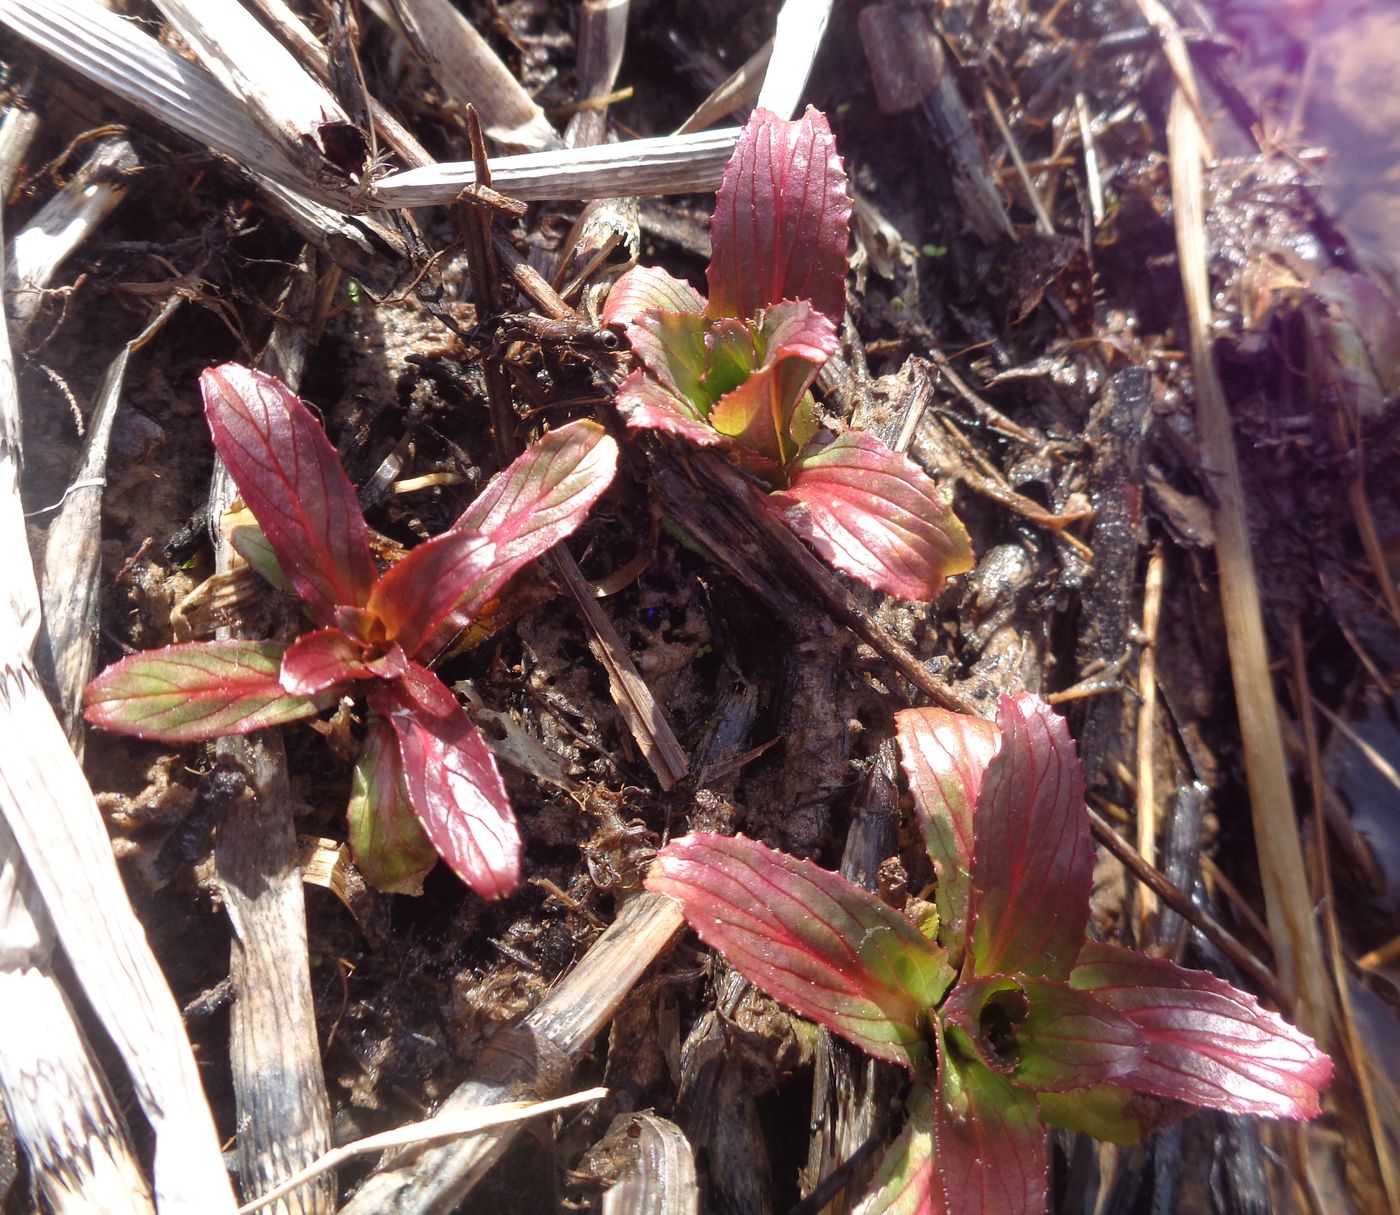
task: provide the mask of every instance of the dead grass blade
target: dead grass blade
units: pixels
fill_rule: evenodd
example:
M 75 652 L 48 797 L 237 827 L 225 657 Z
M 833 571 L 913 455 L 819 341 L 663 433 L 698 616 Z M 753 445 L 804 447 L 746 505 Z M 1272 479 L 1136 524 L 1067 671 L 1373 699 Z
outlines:
M 614 1184 L 602 1197 L 602 1215 L 652 1215 L 656 1212 L 665 1212 L 669 1215 L 699 1215 L 699 1193 L 693 1152 L 686 1136 L 675 1123 L 651 1113 L 619 1114 L 594 1152 L 618 1151 L 626 1160 Z
M 504 194 L 527 201 L 583 200 L 634 195 L 703 192 L 716 189 L 738 138 L 737 127 L 635 140 L 583 148 L 491 158 L 492 187 Z M 387 208 L 444 205 L 454 202 L 463 189 L 477 181 L 471 161 L 446 162 L 393 174 L 378 181 L 369 194 L 370 205 Z
M 757 104 L 787 119 L 795 114 L 831 14 L 833 0 L 786 0 L 778 14 L 772 52 Z
M 237 1144 L 240 1185 L 245 1195 L 273 1189 L 278 1215 L 326 1215 L 335 1208 L 337 1193 L 331 1164 L 316 1168 L 334 1142 L 311 984 L 302 869 L 294 825 L 288 764 L 280 730 L 219 739 L 214 747 L 220 759 L 234 761 L 252 780 L 252 797 L 237 798 L 223 811 L 214 855 L 217 879 L 232 929 L 229 978 L 235 995 L 230 1014 L 230 1059 L 239 1129 Z M 306 350 L 316 331 L 317 271 L 315 253 L 307 249 L 272 311 L 278 317 L 260 366 L 295 388 L 300 384 Z M 209 496 L 209 519 L 219 521 L 237 493 L 222 461 L 217 459 Z M 220 527 L 215 552 L 216 574 L 227 574 L 236 564 L 232 548 Z M 243 635 L 232 628 L 220 630 L 220 637 Z M 305 1175 L 301 1183 L 288 1182 L 288 1174 Z
M 129 1070 L 135 1095 L 155 1132 L 155 1195 L 163 1212 L 229 1212 L 234 1204 L 212 1119 L 180 1015 L 128 900 L 96 801 L 34 674 L 32 652 L 40 622 L 39 595 L 30 559 L 19 491 L 21 448 L 19 399 L 8 335 L 0 304 L 0 566 L 5 572 L 5 590 L 0 609 L 0 736 L 6 740 L 0 767 L 0 812 L 33 879 L 35 889 L 93 1009 Z
M 330 91 L 302 68 L 288 50 L 237 0 L 153 0 L 167 20 L 205 68 L 239 104 L 246 118 L 262 128 L 306 179 L 342 186 L 347 194 L 367 165 L 368 139 L 349 118 Z
M 551 1100 L 509 1102 L 460 1114 L 445 1114 L 367 1137 L 331 1150 L 316 1161 L 258 1199 L 239 1208 L 237 1215 L 250 1215 L 356 1156 L 449 1139 L 456 1139 L 479 1134 L 494 1128 L 513 1125 L 535 1117 L 559 1112 L 605 1098 L 609 1091 L 601 1086 Z
M 79 464 L 46 535 L 41 593 L 48 660 L 52 666 L 55 695 L 70 743 L 79 759 L 83 756 L 85 727 L 82 718 L 82 693 L 93 673 L 101 592 L 101 517 L 109 441 L 122 396 L 129 359 L 158 333 L 184 300 L 173 292 L 151 322 L 122 349 L 110 366 L 96 398 Z
M 460 107 L 472 105 L 481 116 L 486 135 L 508 148 L 537 152 L 561 147 L 560 139 L 543 112 L 462 12 L 447 0 L 390 0 L 393 12 L 409 45 L 423 61 L 450 101 Z
M 12 238 L 5 281 L 13 340 L 19 344 L 42 303 L 42 294 L 58 268 L 124 198 L 129 180 L 140 170 L 140 163 L 129 141 L 119 135 L 100 140 L 74 177 L 51 197 L 29 223 Z
M 1228 406 L 1212 357 L 1210 289 L 1203 204 L 1203 161 L 1208 145 L 1187 94 L 1178 89 L 1173 98 L 1168 131 L 1178 252 L 1187 306 L 1203 470 L 1216 497 L 1216 550 L 1227 636 L 1267 918 L 1277 952 L 1276 962 L 1284 988 L 1296 998 L 1296 1021 L 1325 1047 L 1331 1038 L 1322 957 L 1308 890 L 1264 632 L 1261 600 L 1250 543 L 1247 510 Z

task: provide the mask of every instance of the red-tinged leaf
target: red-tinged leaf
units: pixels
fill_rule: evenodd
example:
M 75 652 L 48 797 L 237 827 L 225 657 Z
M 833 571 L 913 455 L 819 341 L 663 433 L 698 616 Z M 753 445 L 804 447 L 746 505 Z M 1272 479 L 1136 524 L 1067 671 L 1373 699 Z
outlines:
M 1002 975 L 960 983 L 940 1010 L 946 1022 L 958 1028 L 986 1065 L 1005 1074 L 1014 1084 L 1035 1091 L 1070 1091 L 1090 1088 L 1129 1074 L 1144 1059 L 1146 1047 L 1141 1033 L 1131 1020 L 1094 997 L 1054 980 Z
M 798 358 L 820 366 L 835 353 L 839 345 L 835 323 L 807 301 L 787 299 L 766 307 L 755 317 L 756 345 L 760 355 L 767 363 L 789 358 Z
M 207 419 L 214 442 L 244 500 L 262 528 L 282 570 L 318 624 L 329 624 L 336 604 L 362 606 L 376 577 L 359 500 L 322 428 L 302 402 L 280 379 L 233 363 L 204 371 L 200 380 Z
M 944 1042 L 939 1052 L 939 1087 L 941 1098 L 935 1114 L 935 1141 L 947 1210 L 958 1215 L 1044 1215 L 1047 1200 L 1048 1162 L 1045 1131 L 1040 1121 L 1035 1096 L 974 1060 L 962 1060 Z
M 610 290 L 602 316 L 605 325 L 634 325 L 645 311 L 703 314 L 706 304 L 704 297 L 687 283 L 658 268 L 637 266 L 619 278 Z
M 354 861 L 367 882 L 376 889 L 387 893 L 421 894 L 423 880 L 438 860 L 438 853 L 424 831 L 409 800 L 400 754 L 392 726 L 382 717 L 372 713 L 363 747 L 353 770 L 352 790 L 348 807 L 349 841 Z
M 786 464 L 795 453 L 795 447 L 788 438 L 788 420 L 801 397 L 788 397 L 785 391 L 788 365 L 798 360 L 788 360 L 782 364 L 760 368 L 715 403 L 709 420 L 717 433 L 780 466 Z M 817 369 L 809 364 L 803 364 L 813 377 Z
M 291 644 L 283 657 L 279 679 L 284 691 L 292 695 L 314 697 L 344 682 L 373 679 L 395 679 L 407 672 L 407 658 L 398 644 L 391 644 L 384 653 L 376 655 L 363 644 L 346 635 L 340 628 L 329 628 L 304 634 Z
M 617 408 L 628 426 L 637 429 L 652 429 L 674 434 L 700 446 L 718 445 L 726 441 L 691 404 L 664 387 L 646 372 L 638 370 L 627 376 L 619 386 L 616 395 Z
M 934 1145 L 934 1092 L 930 1082 L 916 1080 L 906 1103 L 907 1118 L 903 1131 L 885 1152 L 870 1191 L 856 1210 L 855 1215 L 947 1215 Z
M 1060 979 L 1069 976 L 1083 944 L 1088 917 L 1094 853 L 1085 803 L 1082 771 L 1065 721 L 1035 695 L 1001 698 L 997 719 L 1002 741 L 997 755 L 989 762 L 978 801 L 972 877 L 973 895 L 971 953 L 977 974 L 1019 973 Z
M 810 107 L 799 121 L 787 121 L 768 111 L 756 110 L 746 125 L 722 179 L 711 224 L 712 259 L 707 272 L 710 316 L 747 318 L 779 301 L 803 299 L 836 322 L 845 312 L 844 290 L 851 205 L 846 190 L 846 179 L 826 117 Z
M 1317 1116 L 1319 1092 L 1332 1080 L 1333 1064 L 1308 1037 L 1262 1007 L 1253 997 L 1214 976 L 1113 946 L 1087 942 L 1069 982 L 1123 1013 L 1140 1029 L 1147 1043 L 1146 1057 L 1135 1071 L 1115 1082 L 1125 1088 L 1234 1113 L 1301 1119 Z
M 926 1058 L 925 1011 L 941 997 L 952 977 L 941 950 L 923 937 L 903 916 L 840 876 L 745 838 L 696 833 L 671 842 L 659 855 L 645 882 L 648 889 L 677 899 L 696 933 L 755 985 L 802 1016 L 827 1027 L 874 1056 L 912 1067 Z
M 974 810 L 987 765 L 997 751 L 1001 735 L 993 722 L 935 707 L 902 710 L 894 714 L 900 755 L 927 850 L 937 875 L 936 900 L 940 922 L 939 939 L 949 951 L 951 964 L 959 966 L 966 944 L 971 892 L 971 870 L 974 842 Z
M 387 716 L 396 736 L 409 800 L 426 834 L 441 857 L 470 888 L 483 897 L 493 899 L 513 894 L 520 880 L 521 844 L 510 802 L 492 756 L 474 724 L 432 673 L 414 664 L 403 681 L 371 693 L 371 708 Z M 454 712 L 431 716 L 422 706 L 442 701 L 433 683 L 454 703 Z
M 166 742 L 181 743 L 252 731 L 312 716 L 323 706 L 317 698 L 289 695 L 279 683 L 279 668 L 286 646 L 280 643 L 253 641 L 187 643 L 131 656 L 109 667 L 85 688 L 85 717 L 91 724 L 113 732 Z
M 386 637 L 396 642 L 408 655 L 415 655 L 466 597 L 492 576 L 498 564 L 498 548 L 490 539 L 473 531 L 453 529 L 420 545 L 382 575 L 371 590 L 366 607 L 380 621 Z
M 849 431 L 799 461 L 789 489 L 770 496 L 770 508 L 831 565 L 871 587 L 908 600 L 929 601 L 937 596 L 947 576 L 971 570 L 974 560 L 966 531 L 931 479 L 907 457 L 894 452 L 869 433 Z

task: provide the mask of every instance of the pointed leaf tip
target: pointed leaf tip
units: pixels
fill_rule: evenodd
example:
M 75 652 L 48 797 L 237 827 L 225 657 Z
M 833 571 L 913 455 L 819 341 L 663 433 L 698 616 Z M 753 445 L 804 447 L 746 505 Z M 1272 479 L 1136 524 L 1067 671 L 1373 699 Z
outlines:
M 973 897 L 972 954 L 977 974 L 1018 973 L 1062 979 L 1069 975 L 1083 943 L 1088 919 L 1094 852 L 1085 805 L 1083 775 L 1067 725 L 1039 696 L 1002 697 L 997 717 L 1002 746 L 988 766 L 978 801 L 972 876 Z
M 873 588 L 911 601 L 930 601 L 938 596 L 946 577 L 972 569 L 973 555 L 965 529 L 928 475 L 904 455 L 894 452 L 869 433 L 849 431 L 799 461 L 790 488 L 769 496 L 769 507 L 798 535 L 808 542 L 826 562 Z
M 203 371 L 200 381 L 206 417 L 215 446 L 275 554 L 280 568 L 318 624 L 329 624 L 336 605 L 362 606 L 376 577 L 359 500 L 321 426 L 297 395 L 277 378 L 251 368 L 231 363 Z
M 826 116 L 809 107 L 801 119 L 790 122 L 767 110 L 754 111 L 725 170 L 712 219 L 712 258 L 707 274 L 710 293 L 708 312 L 711 317 L 750 318 L 763 308 L 785 300 L 807 300 L 838 325 L 845 311 L 845 278 L 851 207 L 845 175 Z
M 1314 1118 L 1319 1112 L 1319 1094 L 1331 1081 L 1334 1066 L 1313 1040 L 1259 1005 L 1256 999 L 1215 976 L 1110 945 L 1087 942 L 1069 983 L 1116 1009 L 1138 1026 L 1147 1042 L 1147 1056 L 1133 1073 L 1114 1082 L 1127 1089 L 1235 1113 L 1298 1119 Z
M 951 979 L 942 951 L 919 934 L 907 919 L 843 877 L 743 838 L 695 832 L 664 847 L 645 882 L 647 888 L 680 901 L 692 929 L 737 970 L 774 999 L 849 1040 L 868 1053 L 912 1068 L 926 1057 L 925 1012 L 941 996 Z

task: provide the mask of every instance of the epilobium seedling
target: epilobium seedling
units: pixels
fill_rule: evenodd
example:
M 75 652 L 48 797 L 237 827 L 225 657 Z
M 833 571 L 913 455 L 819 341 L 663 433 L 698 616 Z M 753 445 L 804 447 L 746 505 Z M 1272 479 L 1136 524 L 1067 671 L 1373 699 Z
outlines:
M 1129 1144 L 1193 1106 L 1282 1118 L 1312 1118 L 1333 1066 L 1310 1039 L 1216 976 L 1086 938 L 1094 852 L 1084 802 L 1082 774 L 1065 723 L 1034 695 L 1002 698 L 996 723 L 939 709 L 910 709 L 896 716 L 903 761 L 925 843 L 937 872 L 936 906 L 913 921 L 834 873 L 741 838 L 694 833 L 663 848 L 645 885 L 679 900 L 694 931 L 761 990 L 876 1057 L 902 1064 L 914 1075 L 905 1129 L 888 1151 L 859 1213 L 1041 1215 L 1047 1200 L 1046 1124 Z
M 914 463 L 867 433 L 849 430 L 835 436 L 820 429 L 810 388 L 823 363 L 837 350 L 836 328 L 845 312 L 844 280 L 851 208 L 844 173 L 826 117 L 811 109 L 795 123 L 758 109 L 747 124 L 723 176 L 712 219 L 708 301 L 687 284 L 656 268 L 637 267 L 615 284 L 603 315 L 608 324 L 622 324 L 641 365 L 618 389 L 617 405 L 628 425 L 673 433 L 697 444 L 721 446 L 773 489 L 767 506 L 832 565 L 874 588 L 911 600 L 931 600 L 947 576 L 972 568 L 972 554 L 966 532 L 931 479 Z
M 202 373 L 201 388 L 213 442 L 261 530 L 234 540 L 253 565 L 296 594 L 315 627 L 291 643 L 239 640 L 180 644 L 126 658 L 105 671 L 86 688 L 87 720 L 107 730 L 175 744 L 246 732 L 314 716 L 357 686 L 366 688 L 369 714 L 348 810 L 352 851 L 367 880 L 381 889 L 415 892 L 438 855 L 476 892 L 492 899 L 513 892 L 520 878 L 520 839 L 505 787 L 481 735 L 451 691 L 425 665 L 486 609 L 519 570 L 577 529 L 614 477 L 617 446 L 596 423 L 580 421 L 550 432 L 494 479 L 447 532 L 420 545 L 382 574 L 377 574 L 359 501 L 328 439 L 306 406 L 279 379 L 231 363 Z

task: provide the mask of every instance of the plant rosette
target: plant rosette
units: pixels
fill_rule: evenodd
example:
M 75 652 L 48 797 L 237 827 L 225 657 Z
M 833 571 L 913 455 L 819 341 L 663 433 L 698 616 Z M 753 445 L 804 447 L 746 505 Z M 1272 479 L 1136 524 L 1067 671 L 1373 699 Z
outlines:
M 1034 694 L 1003 698 L 995 722 L 930 707 L 896 714 L 898 741 L 921 832 L 937 875 L 936 909 L 915 922 L 838 875 L 745 838 L 696 833 L 672 842 L 659 854 L 645 885 L 679 901 L 693 930 L 769 996 L 878 1058 L 901 1064 L 913 1074 L 904 1129 L 886 1153 L 858 1215 L 1041 1215 L 1047 1203 L 1046 1126 L 1058 1126 L 1126 1145 L 1197 1106 L 1277 1118 L 1310 1119 L 1332 1074 L 1332 1062 L 1306 1037 L 1248 995 L 1210 974 L 1087 938 L 1094 852 L 1080 767 L 1065 722 Z
M 257 526 L 235 529 L 232 544 L 268 580 L 298 597 L 314 628 L 290 642 L 233 640 L 179 644 L 130 656 L 105 669 L 85 690 L 86 719 L 105 730 L 176 744 L 253 731 L 314 716 L 356 689 L 365 690 L 369 711 L 348 807 L 351 852 L 367 880 L 381 890 L 416 893 L 439 856 L 479 895 L 499 899 L 519 885 L 522 845 L 508 795 L 486 742 L 457 699 L 426 664 L 493 605 L 516 573 L 577 529 L 614 477 L 617 444 L 594 422 L 579 421 L 549 432 L 488 484 L 448 531 L 418 546 L 382 573 L 377 572 L 359 499 L 328 439 L 306 405 L 277 378 L 233 363 L 204 371 L 200 384 L 212 439 Z
M 868 433 L 850 430 L 835 436 L 821 429 L 810 388 L 821 367 L 837 349 L 837 330 L 845 311 L 845 277 L 851 208 L 846 179 L 826 117 L 810 107 L 799 121 L 787 121 L 765 110 L 754 111 L 724 172 L 711 223 L 712 258 L 707 270 L 709 298 L 659 268 L 637 267 L 612 288 L 604 312 L 605 323 L 622 326 L 640 365 L 619 387 L 616 406 L 629 427 L 664 431 L 698 445 L 720 447 L 772 488 L 764 504 L 832 566 L 874 588 L 908 600 L 932 601 L 948 576 L 972 569 L 972 550 L 965 530 L 937 486 L 918 465 Z

